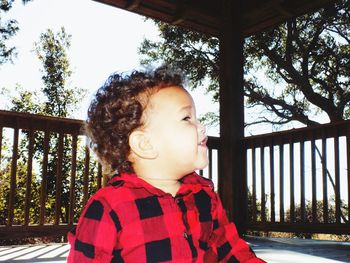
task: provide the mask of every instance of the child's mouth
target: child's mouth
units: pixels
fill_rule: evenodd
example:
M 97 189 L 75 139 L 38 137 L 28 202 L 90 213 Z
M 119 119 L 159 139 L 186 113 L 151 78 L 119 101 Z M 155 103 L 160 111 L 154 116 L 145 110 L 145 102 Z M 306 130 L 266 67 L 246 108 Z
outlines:
M 207 145 L 208 138 L 206 137 L 197 144 L 200 146 L 207 146 L 206 143 Z

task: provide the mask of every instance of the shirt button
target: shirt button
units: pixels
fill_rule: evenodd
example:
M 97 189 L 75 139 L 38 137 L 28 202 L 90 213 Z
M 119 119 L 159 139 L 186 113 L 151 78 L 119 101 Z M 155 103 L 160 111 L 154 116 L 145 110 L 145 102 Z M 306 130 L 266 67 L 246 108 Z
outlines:
M 188 235 L 185 231 L 183 234 L 183 235 L 185 239 L 188 239 Z

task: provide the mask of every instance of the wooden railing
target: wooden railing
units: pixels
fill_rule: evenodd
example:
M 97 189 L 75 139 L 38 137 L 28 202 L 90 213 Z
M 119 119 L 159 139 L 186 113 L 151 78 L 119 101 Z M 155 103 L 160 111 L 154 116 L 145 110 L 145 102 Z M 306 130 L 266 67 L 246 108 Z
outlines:
M 248 230 L 292 232 L 349 234 L 350 202 L 350 121 L 345 121 L 334 124 L 326 124 L 311 128 L 304 128 L 258 136 L 246 137 L 244 141 L 247 154 L 247 176 L 249 191 L 249 199 L 248 209 L 249 219 L 246 226 Z
M 98 189 L 103 186 L 105 181 L 103 176 L 101 167 L 93 156 L 86 144 L 86 139 L 82 131 L 83 121 L 79 120 L 50 117 L 30 114 L 5 111 L 0 111 L 0 239 L 31 237 L 39 236 L 66 235 L 76 224 L 80 214 L 89 197 Z M 210 138 L 208 143 L 210 163 L 209 167 L 199 173 L 206 177 L 217 180 L 217 164 L 219 144 L 218 138 Z
M 220 142 L 220 138 L 218 137 L 209 136 L 207 144 L 208 148 L 208 155 L 209 163 L 207 167 L 203 170 L 200 170 L 198 173 L 203 176 L 207 178 L 212 180 L 214 182 L 214 186 L 217 191 L 218 182 L 219 158 Z
M 76 224 L 80 214 L 89 197 L 106 182 L 101 168 L 87 146 L 86 139 L 82 131 L 83 121 L 4 111 L 0 112 L 0 239 L 58 235 L 65 235 Z M 349 228 L 350 172 L 350 121 L 311 128 L 305 128 L 257 136 L 246 137 L 243 144 L 247 152 L 248 218 L 246 230 L 317 233 L 348 233 Z M 198 173 L 213 180 L 216 186 L 218 179 L 218 165 L 220 146 L 220 138 L 210 137 L 208 142 L 209 154 L 209 167 Z
M 0 111 L 0 238 L 35 237 L 35 236 L 64 235 L 71 229 L 76 222 L 82 208 L 87 201 L 91 193 L 103 185 L 101 168 L 91 156 L 82 132 L 83 122 L 79 120 L 67 119 L 4 111 Z

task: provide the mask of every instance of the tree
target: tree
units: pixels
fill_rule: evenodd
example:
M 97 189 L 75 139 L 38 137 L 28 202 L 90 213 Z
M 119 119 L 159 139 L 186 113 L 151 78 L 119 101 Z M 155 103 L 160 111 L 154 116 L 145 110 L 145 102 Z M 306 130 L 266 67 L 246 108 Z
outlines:
M 14 0 L 2 0 L 0 3 L 0 66 L 5 63 L 7 62 L 11 62 L 13 61 L 13 57 L 16 56 L 16 52 L 15 47 L 8 47 L 5 43 L 17 33 L 19 29 L 17 21 L 13 19 L 11 19 L 3 21 L 4 14 L 11 10 L 12 6 L 13 6 Z M 21 0 L 24 5 L 32 0 Z
M 42 114 L 60 117 L 68 117 L 70 113 L 74 110 L 80 99 L 84 91 L 80 89 L 67 87 L 67 83 L 72 73 L 70 69 L 70 65 L 67 52 L 70 46 L 71 36 L 66 33 L 64 28 L 63 28 L 56 34 L 49 28 L 46 32 L 41 34 L 39 42 L 35 43 L 35 51 L 43 66 L 42 72 L 43 74 L 42 78 L 44 85 L 42 92 L 46 99 L 42 106 Z M 48 196 L 47 201 L 49 205 L 48 218 L 54 214 L 56 186 L 57 159 L 59 147 L 59 134 L 52 134 L 50 137 L 50 157 L 48 163 L 48 179 L 47 192 Z M 62 211 L 61 218 L 62 222 L 67 222 L 67 216 L 69 204 L 69 176 L 71 165 L 71 154 L 70 147 L 72 143 L 70 138 L 65 135 L 63 142 L 62 179 L 62 190 L 61 197 L 62 207 L 66 208 Z M 44 138 L 41 135 L 38 152 L 43 153 Z
M 19 225 L 24 223 L 25 217 L 24 215 L 25 211 L 26 189 L 27 167 L 26 163 L 19 161 L 17 164 L 16 189 L 17 189 L 14 202 L 15 206 L 14 211 L 14 225 Z M 1 174 L 0 199 L 0 211 L 3 211 L 0 215 L 0 225 L 6 225 L 8 213 L 9 198 L 10 188 L 10 181 L 11 173 L 10 166 L 11 168 L 11 163 L 8 159 L 4 168 L 5 169 L 0 169 Z M 39 221 L 39 215 L 38 200 L 40 199 L 39 194 L 39 189 L 40 185 L 38 181 L 33 180 L 30 186 L 32 190 L 31 193 L 31 197 L 29 207 L 29 224 L 37 224 Z
M 320 222 L 324 222 L 323 205 L 323 201 L 319 200 L 316 203 L 316 218 L 313 218 L 312 202 L 307 200 L 304 210 L 304 218 L 302 218 L 302 209 L 299 203 L 295 206 L 294 217 L 295 222 L 305 222 L 312 223 L 313 221 Z M 333 196 L 327 201 L 329 205 L 328 210 L 328 223 L 332 223 L 336 222 L 336 212 L 335 197 Z M 341 200 L 340 208 L 341 210 L 341 215 L 346 214 L 346 211 L 348 211 L 348 207 L 344 201 L 345 200 Z M 294 236 L 301 238 L 312 238 L 313 234 L 309 233 L 294 233 Z M 286 222 L 292 222 L 291 217 L 291 211 L 289 208 L 286 212 Z M 350 236 L 345 234 L 341 236 L 345 240 L 349 240 Z M 346 218 L 342 216 L 342 220 L 345 222 L 349 222 Z
M 348 119 L 350 115 L 350 9 L 348 0 L 343 0 L 326 7 L 314 13 L 305 15 L 289 21 L 273 29 L 259 33 L 246 39 L 244 48 L 245 66 L 245 91 L 247 108 L 263 107 L 265 109 L 254 121 L 246 124 L 269 123 L 280 126 L 295 121 L 308 126 L 314 125 L 320 122 L 315 116 L 322 113 L 328 116 L 330 122 Z M 145 39 L 138 51 L 143 55 L 142 64 L 148 64 L 152 62 L 164 62 L 173 64 L 182 69 L 188 76 L 193 89 L 207 81 L 207 91 L 214 93 L 213 98 L 216 102 L 219 96 L 218 91 L 219 62 L 218 47 L 219 39 L 160 22 L 155 22 L 158 27 L 161 39 L 158 43 Z M 257 75 L 260 70 L 267 78 L 262 78 Z
M 265 194 L 265 198 L 264 202 L 260 200 L 257 200 L 256 196 L 254 196 L 251 190 L 252 189 L 248 189 L 247 198 L 248 202 L 247 203 L 247 218 L 251 221 L 262 221 L 267 219 L 268 218 L 269 210 L 267 206 L 266 205 L 266 200 L 268 200 L 268 195 Z M 261 208 L 265 207 L 264 208 L 264 209 Z
M 73 111 L 80 100 L 80 95 L 85 93 L 82 89 L 72 88 L 67 87 L 68 81 L 73 72 L 69 69 L 70 65 L 67 53 L 67 51 L 70 47 L 71 36 L 66 33 L 64 28 L 62 28 L 56 35 L 52 30 L 48 29 L 45 33 L 41 34 L 39 42 L 35 43 L 35 51 L 43 66 L 42 72 L 43 74 L 42 78 L 44 85 L 42 91 L 46 99 L 42 112 L 44 114 L 59 117 L 68 117 Z
M 318 12 L 300 17 L 270 31 L 258 34 L 250 38 L 246 45 L 247 67 L 257 69 L 260 63 L 265 69 L 266 75 L 276 84 L 283 83 L 283 91 L 278 93 L 277 89 L 267 92 L 266 88 L 262 87 L 252 75 L 248 78 L 246 86 L 246 95 L 249 99 L 248 103 L 252 106 L 259 105 L 263 106 L 269 111 L 274 113 L 276 117 L 272 119 L 261 118 L 256 123 L 265 122 L 282 125 L 291 121 L 297 121 L 307 126 L 311 126 L 319 122 L 313 117 L 318 113 L 325 113 L 331 123 L 350 118 L 350 48 L 350 12 L 349 1 L 345 0 L 324 8 Z M 249 54 L 255 55 L 249 58 Z
M 43 85 L 40 95 L 33 91 L 22 90 L 18 87 L 18 97 L 11 97 L 12 106 L 11 110 L 15 111 L 60 117 L 67 117 L 71 114 L 78 104 L 85 91 L 81 89 L 68 87 L 69 78 L 72 73 L 67 53 L 70 46 L 71 36 L 67 34 L 63 27 L 59 32 L 55 33 L 49 29 L 40 35 L 39 41 L 35 43 L 35 53 L 42 64 L 42 75 Z M 56 184 L 57 160 L 59 145 L 59 135 L 55 133 L 50 133 L 47 179 L 47 192 L 46 207 L 47 212 L 46 217 L 48 221 L 52 222 L 55 209 Z M 63 143 L 62 180 L 62 187 L 61 200 L 63 209 L 61 209 L 61 222 L 67 222 L 69 202 L 69 179 L 71 164 L 71 149 L 72 139 L 64 134 Z M 39 167 L 42 167 L 44 148 L 44 134 L 41 132 L 37 132 L 34 137 L 35 142 L 34 147 L 34 157 L 39 164 Z M 28 153 L 28 131 L 22 131 L 24 138 L 21 142 L 20 147 L 20 159 L 26 160 Z M 44 173 L 39 171 L 38 176 Z M 37 199 L 36 204 L 40 203 Z

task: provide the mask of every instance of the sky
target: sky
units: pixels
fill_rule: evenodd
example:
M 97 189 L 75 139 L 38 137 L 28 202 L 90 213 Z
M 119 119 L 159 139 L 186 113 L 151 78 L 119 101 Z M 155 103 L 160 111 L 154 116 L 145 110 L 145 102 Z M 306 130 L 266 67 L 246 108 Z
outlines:
M 57 33 L 63 26 L 67 33 L 72 35 L 71 46 L 68 52 L 71 69 L 73 73 L 69 83 L 70 87 L 77 87 L 85 89 L 89 92 L 86 97 L 82 99 L 81 107 L 72 117 L 80 119 L 85 119 L 87 108 L 95 91 L 99 88 L 112 72 L 123 72 L 141 68 L 139 63 L 140 57 L 137 52 L 141 42 L 145 38 L 154 40 L 158 39 L 157 29 L 151 20 L 145 21 L 144 17 L 113 7 L 90 0 L 34 0 L 23 6 L 22 1 L 17 0 L 7 16 L 17 20 L 20 30 L 11 40 L 7 42 L 9 46 L 13 45 L 17 48 L 18 55 L 13 64 L 7 63 L 0 68 L 0 89 L 5 88 L 13 90 L 16 85 L 20 85 L 24 90 L 39 90 L 43 85 L 41 80 L 40 63 L 33 51 L 35 42 L 39 40 L 40 34 L 50 29 Z M 203 90 L 191 92 L 196 104 L 199 117 L 209 110 L 218 111 L 218 105 L 214 105 L 209 96 L 205 96 Z M 5 109 L 8 104 L 4 94 L 0 94 L 0 109 Z M 209 129 L 207 133 L 217 134 L 217 129 Z

